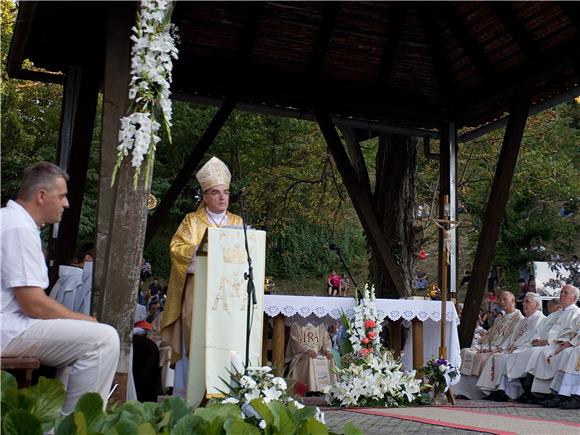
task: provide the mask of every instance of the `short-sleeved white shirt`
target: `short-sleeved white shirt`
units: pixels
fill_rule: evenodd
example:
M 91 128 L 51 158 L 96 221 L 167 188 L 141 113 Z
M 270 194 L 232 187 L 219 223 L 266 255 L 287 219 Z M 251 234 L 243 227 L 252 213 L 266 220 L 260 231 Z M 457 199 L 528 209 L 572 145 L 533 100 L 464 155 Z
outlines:
M 31 215 L 15 201 L 9 201 L 6 207 L 0 209 L 0 282 L 1 288 L 0 311 L 1 340 L 0 347 L 2 352 L 11 340 L 26 330 L 30 325 L 39 320 L 30 317 L 23 313 L 14 295 L 14 287 L 30 286 L 39 287 L 44 289 L 48 287 L 48 272 L 43 253 L 39 230 Z

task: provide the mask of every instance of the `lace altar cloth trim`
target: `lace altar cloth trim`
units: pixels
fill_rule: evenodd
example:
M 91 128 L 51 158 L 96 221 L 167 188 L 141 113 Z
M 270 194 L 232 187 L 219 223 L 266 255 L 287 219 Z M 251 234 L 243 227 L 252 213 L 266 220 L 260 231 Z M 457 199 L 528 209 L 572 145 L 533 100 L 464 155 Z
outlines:
M 271 317 L 281 314 L 287 318 L 297 317 L 308 318 L 317 318 L 321 319 L 327 316 L 333 319 L 339 319 L 342 311 L 352 317 L 355 304 L 354 298 L 342 297 L 287 296 L 283 295 L 264 295 L 264 312 Z M 377 310 L 382 317 L 395 321 L 401 319 L 409 321 L 416 318 L 423 322 L 429 319 L 438 323 L 441 319 L 441 302 L 428 300 L 384 299 L 376 299 Z M 455 307 L 452 302 L 447 302 L 446 322 L 458 324 L 459 320 Z

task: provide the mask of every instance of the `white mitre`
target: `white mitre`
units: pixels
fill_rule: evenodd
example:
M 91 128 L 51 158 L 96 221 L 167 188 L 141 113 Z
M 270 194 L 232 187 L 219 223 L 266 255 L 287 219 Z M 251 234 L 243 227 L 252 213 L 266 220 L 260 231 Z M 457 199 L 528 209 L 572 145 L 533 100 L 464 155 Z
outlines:
M 204 192 L 213 187 L 219 185 L 225 185 L 229 187 L 231 179 L 231 174 L 227 166 L 221 160 L 214 156 L 197 172 L 196 177 L 203 191 Z

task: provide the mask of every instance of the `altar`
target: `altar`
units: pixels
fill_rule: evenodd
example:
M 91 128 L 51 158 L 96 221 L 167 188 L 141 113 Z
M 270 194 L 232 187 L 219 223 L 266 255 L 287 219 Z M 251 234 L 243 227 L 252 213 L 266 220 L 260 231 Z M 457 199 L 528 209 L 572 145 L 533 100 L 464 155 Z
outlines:
M 440 341 L 441 301 L 406 299 L 376 299 L 376 305 L 379 312 L 389 324 L 391 348 L 400 356 L 405 369 L 420 368 L 433 356 L 438 356 Z M 284 367 L 285 328 L 295 322 L 306 322 L 330 324 L 339 320 L 342 312 L 352 315 L 355 304 L 354 298 L 341 297 L 290 296 L 281 295 L 264 295 L 264 311 L 263 348 L 262 355 L 263 363 L 267 362 L 267 351 L 272 350 L 272 362 L 275 367 Z M 457 327 L 459 323 L 459 318 L 452 302 L 447 302 L 446 311 L 446 337 L 447 357 L 453 366 L 459 367 L 461 362 Z M 404 344 L 400 342 L 401 327 L 410 327 Z M 271 340 L 268 334 L 268 328 L 272 328 Z

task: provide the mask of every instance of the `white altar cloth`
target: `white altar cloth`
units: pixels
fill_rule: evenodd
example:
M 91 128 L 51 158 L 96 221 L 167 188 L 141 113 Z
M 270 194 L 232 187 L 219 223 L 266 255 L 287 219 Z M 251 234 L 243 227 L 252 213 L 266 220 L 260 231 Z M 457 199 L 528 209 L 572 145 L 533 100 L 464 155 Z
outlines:
M 345 312 L 348 316 L 352 316 L 355 303 L 354 298 L 344 297 L 289 296 L 284 295 L 264 295 L 264 312 L 272 318 L 282 313 L 287 324 L 297 322 L 330 323 L 340 318 L 341 312 Z M 423 322 L 423 346 L 425 363 L 433 356 L 438 356 L 440 339 L 441 302 L 427 300 L 387 299 L 376 299 L 376 305 L 380 315 L 387 319 L 409 321 L 415 318 Z M 457 327 L 459 323 L 459 318 L 452 302 L 447 302 L 446 313 L 446 343 L 448 358 L 452 365 L 459 367 L 461 363 L 460 350 Z M 410 370 L 412 366 L 412 334 L 410 328 L 401 357 L 405 370 Z M 405 326 L 411 322 L 404 322 Z

